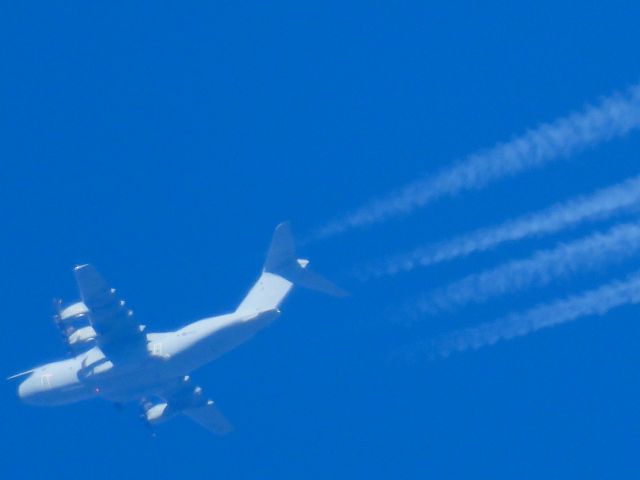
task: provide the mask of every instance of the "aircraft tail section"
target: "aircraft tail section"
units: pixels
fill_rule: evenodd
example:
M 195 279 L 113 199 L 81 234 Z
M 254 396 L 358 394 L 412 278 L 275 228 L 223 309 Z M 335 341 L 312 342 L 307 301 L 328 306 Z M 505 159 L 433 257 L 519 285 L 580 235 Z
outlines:
M 336 296 L 345 296 L 346 292 L 319 275 L 308 269 L 308 260 L 296 258 L 295 245 L 289 223 L 281 223 L 275 230 L 261 276 L 238 307 L 237 312 L 248 313 L 253 313 L 277 309 L 284 300 L 294 285 L 297 285 L 324 293 Z

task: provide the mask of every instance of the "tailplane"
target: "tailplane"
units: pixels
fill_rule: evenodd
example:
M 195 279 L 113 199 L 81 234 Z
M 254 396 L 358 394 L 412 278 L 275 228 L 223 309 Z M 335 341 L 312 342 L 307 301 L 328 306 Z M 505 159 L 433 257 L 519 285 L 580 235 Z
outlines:
M 264 267 L 264 271 L 278 275 L 288 280 L 297 285 L 323 293 L 335 296 L 346 296 L 347 293 L 323 277 L 308 269 L 309 261 L 305 259 L 296 259 L 295 245 L 291 231 L 290 223 L 286 222 L 280 224 L 275 230 Z
M 251 313 L 277 309 L 294 285 L 297 285 L 334 296 L 346 296 L 347 293 L 323 277 L 308 269 L 309 260 L 296 258 L 295 244 L 289 223 L 285 222 L 279 225 L 275 230 L 263 269 L 261 276 L 237 309 L 238 312 Z

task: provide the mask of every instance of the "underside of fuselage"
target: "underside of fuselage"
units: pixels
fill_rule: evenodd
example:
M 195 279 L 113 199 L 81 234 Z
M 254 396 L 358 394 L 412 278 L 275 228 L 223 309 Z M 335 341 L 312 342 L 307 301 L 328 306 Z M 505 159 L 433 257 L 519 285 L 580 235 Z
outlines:
M 73 358 L 44 365 L 35 369 L 27 379 L 23 381 L 18 390 L 19 395 L 27 404 L 52 406 L 73 403 L 92 398 L 100 398 L 115 402 L 135 401 L 154 395 L 160 396 L 183 376 L 218 358 L 250 338 L 280 315 L 278 311 L 270 311 L 247 317 L 232 314 L 201 320 L 175 332 L 148 334 L 148 353 L 143 357 L 122 357 L 118 360 L 109 360 L 97 346 Z

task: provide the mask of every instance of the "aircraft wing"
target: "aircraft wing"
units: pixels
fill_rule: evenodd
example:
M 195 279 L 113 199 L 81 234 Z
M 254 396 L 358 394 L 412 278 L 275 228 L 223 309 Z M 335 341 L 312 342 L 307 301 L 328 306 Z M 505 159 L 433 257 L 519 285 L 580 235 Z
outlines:
M 150 426 L 167 421 L 181 414 L 186 416 L 210 431 L 218 435 L 223 435 L 233 431 L 232 425 L 220 411 L 212 400 L 205 398 L 201 387 L 193 385 L 189 376 L 184 376 L 168 385 L 159 394 L 157 399 L 142 399 L 142 406 L 146 420 Z
M 214 401 L 209 401 L 204 406 L 196 408 L 184 409 L 183 414 L 190 418 L 208 430 L 218 435 L 224 435 L 234 430 L 231 424 L 215 405 Z
M 146 337 L 141 326 L 135 321 L 132 311 L 125 307 L 125 302 L 117 296 L 115 289 L 111 288 L 93 266 L 86 264 L 74 267 L 74 273 L 83 303 L 87 306 L 90 323 L 95 331 L 97 343 L 107 356 L 112 356 L 127 350 L 146 350 Z

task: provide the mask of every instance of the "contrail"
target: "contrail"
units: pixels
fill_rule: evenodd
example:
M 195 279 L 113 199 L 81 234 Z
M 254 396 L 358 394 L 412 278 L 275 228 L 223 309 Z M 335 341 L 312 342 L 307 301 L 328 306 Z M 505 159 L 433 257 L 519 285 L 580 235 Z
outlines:
M 381 222 L 398 215 L 406 214 L 439 198 L 466 190 L 481 188 L 492 181 L 517 174 L 569 156 L 590 146 L 624 135 L 640 126 L 640 85 L 635 85 L 622 94 L 615 94 L 605 98 L 595 105 L 587 106 L 581 111 L 539 126 L 506 143 L 500 143 L 488 150 L 470 155 L 452 166 L 418 180 L 385 197 L 368 202 L 359 208 L 326 224 L 315 232 L 312 238 L 318 239 L 333 236 L 350 229 Z
M 403 271 L 409 271 L 419 267 L 424 267 L 466 256 L 476 252 L 485 251 L 504 243 L 520 240 L 528 237 L 546 235 L 584 223 L 607 219 L 615 215 L 622 214 L 640 207 L 640 175 L 610 187 L 598 191 L 591 195 L 579 197 L 563 203 L 556 204 L 544 210 L 515 219 L 496 226 L 478 230 L 441 243 L 419 248 L 407 253 L 394 256 L 358 269 L 356 276 L 362 280 L 396 274 Z
M 553 279 L 563 277 L 576 272 L 593 270 L 608 264 L 619 262 L 640 252 L 640 223 L 631 223 L 616 226 L 604 233 L 598 232 L 569 243 L 563 243 L 552 249 L 539 251 L 527 258 L 508 262 L 490 270 L 470 275 L 445 287 L 435 290 L 418 300 L 416 304 L 408 308 L 409 313 L 421 313 L 434 314 L 443 310 L 451 310 L 469 303 L 480 303 L 492 297 L 515 292 L 531 286 L 541 286 L 549 284 Z
M 539 305 L 523 313 L 512 314 L 500 320 L 453 332 L 430 341 L 424 342 L 405 351 L 406 356 L 410 359 L 424 353 L 428 357 L 447 356 L 451 353 L 493 345 L 500 340 L 508 340 L 526 335 L 541 329 L 555 326 L 587 316 L 603 315 L 613 309 L 624 305 L 640 303 L 640 272 L 636 272 L 624 280 L 608 283 L 596 289 L 550 303 Z

